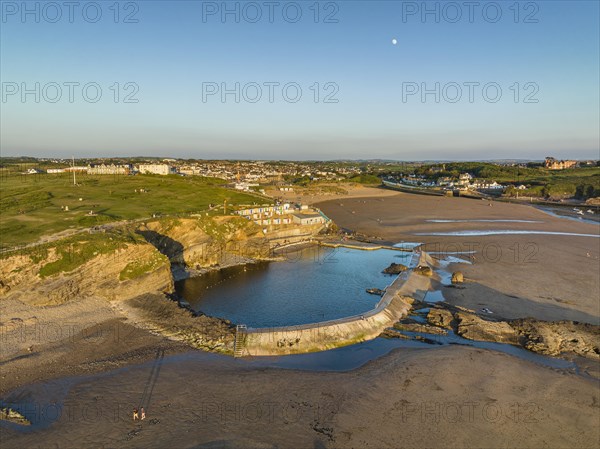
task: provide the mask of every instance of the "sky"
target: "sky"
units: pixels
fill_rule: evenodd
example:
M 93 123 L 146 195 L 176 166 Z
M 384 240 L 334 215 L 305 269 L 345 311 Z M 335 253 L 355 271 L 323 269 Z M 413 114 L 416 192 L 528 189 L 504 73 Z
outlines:
M 599 1 L 471 2 L 347 1 L 263 1 L 251 2 L 159 1 L 109 2 L 1 2 L 0 41 L 0 148 L 2 156 L 70 157 L 151 156 L 217 159 L 266 159 L 289 160 L 324 159 L 464 160 L 569 158 L 600 159 Z

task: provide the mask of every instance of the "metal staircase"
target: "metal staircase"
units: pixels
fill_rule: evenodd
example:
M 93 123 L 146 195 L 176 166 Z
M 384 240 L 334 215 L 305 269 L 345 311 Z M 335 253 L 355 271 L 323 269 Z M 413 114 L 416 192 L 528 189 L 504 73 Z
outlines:
M 247 335 L 247 326 L 242 324 L 236 326 L 236 333 L 234 343 L 234 357 L 243 357 L 243 351 L 245 348 L 246 339 Z

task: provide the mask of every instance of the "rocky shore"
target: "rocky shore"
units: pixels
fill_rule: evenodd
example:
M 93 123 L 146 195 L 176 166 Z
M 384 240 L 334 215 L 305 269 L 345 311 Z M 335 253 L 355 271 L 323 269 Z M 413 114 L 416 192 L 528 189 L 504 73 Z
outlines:
M 411 316 L 402 320 L 394 326 L 396 330 L 436 335 L 445 335 L 447 330 L 451 330 L 457 335 L 470 340 L 503 343 L 519 346 L 539 354 L 570 359 L 579 356 L 600 362 L 600 327 L 591 324 L 565 320 L 554 322 L 539 320 L 533 318 L 510 320 L 495 319 L 468 309 L 441 302 L 433 304 L 415 303 L 412 308 L 430 307 L 426 317 L 426 323 L 417 322 Z M 387 330 L 383 336 L 390 338 L 405 338 L 404 335 Z

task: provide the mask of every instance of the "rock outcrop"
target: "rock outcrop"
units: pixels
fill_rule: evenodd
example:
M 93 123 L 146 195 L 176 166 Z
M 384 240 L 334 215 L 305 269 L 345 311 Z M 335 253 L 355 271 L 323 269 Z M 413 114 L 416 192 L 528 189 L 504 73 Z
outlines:
M 195 348 L 216 352 L 231 353 L 233 349 L 235 334 L 235 327 L 228 320 L 202 315 L 198 316 L 189 310 L 179 305 L 177 301 L 170 301 L 162 295 L 150 294 L 129 299 L 121 304 L 121 308 L 129 318 L 135 321 L 136 317 L 140 320 L 137 325 L 159 333 L 171 339 L 184 342 Z
M 370 294 L 381 296 L 383 296 L 385 292 L 386 291 L 376 288 L 368 288 L 370 289 L 366 289 L 366 292 Z
M 571 356 L 575 355 L 593 359 L 600 360 L 600 327 L 592 324 L 569 321 L 548 322 L 531 318 L 505 321 L 480 316 L 471 310 L 443 303 L 439 303 L 428 311 L 427 320 L 430 325 L 452 330 L 458 335 L 470 340 L 496 342 L 517 345 L 537 353 L 552 356 L 566 355 Z
M 496 342 L 514 344 L 518 344 L 518 334 L 506 321 L 490 321 L 482 319 L 477 314 L 462 312 L 458 312 L 454 315 L 457 322 L 457 334 L 465 338 L 472 340 Z
M 273 251 L 283 245 L 308 241 L 322 229 L 322 225 L 301 226 L 295 225 L 270 226 L 265 234 L 265 228 L 241 217 L 198 217 L 151 221 L 142 226 L 138 231 L 143 237 L 169 259 L 171 263 L 199 270 L 206 268 L 246 263 L 256 260 L 266 260 L 273 258 Z
M 263 228 L 241 217 L 203 217 L 179 219 L 168 218 L 155 220 L 137 225 L 124 225 L 103 233 L 85 232 L 33 248 L 27 248 L 3 254 L 0 269 L 0 295 L 17 298 L 34 305 L 55 305 L 79 298 L 95 296 L 109 300 L 121 300 L 147 293 L 169 293 L 173 291 L 172 264 L 178 264 L 198 270 L 243 263 L 269 258 L 275 246 L 309 239 L 322 227 L 289 225 L 273 226 L 265 233 Z
M 458 271 L 452 274 L 451 280 L 452 284 L 460 284 L 464 282 L 464 277 L 462 272 Z
M 172 292 L 173 285 L 169 261 L 161 256 L 153 246 L 144 242 L 128 243 L 107 254 L 99 250 L 90 257 L 82 258 L 82 264 L 68 264 L 80 257 L 76 251 L 90 251 L 84 239 L 80 245 L 67 255 L 57 256 L 53 248 L 47 249 L 48 257 L 37 259 L 35 254 L 8 256 L 3 261 L 0 273 L 9 288 L 5 290 L 4 295 L 18 299 L 28 304 L 44 306 L 61 304 L 70 301 L 93 296 L 111 300 L 123 299 L 145 293 L 160 292 Z M 44 275 L 44 270 L 52 264 L 62 264 L 65 268 L 52 274 Z M 122 273 L 128 273 L 127 278 L 122 278 Z
M 447 331 L 438 327 L 428 324 L 420 323 L 412 321 L 409 319 L 404 319 L 394 325 L 394 328 L 398 330 L 411 332 L 422 333 L 426 333 L 440 335 L 446 335 Z
M 0 408 L 0 420 L 2 420 L 21 425 L 29 426 L 31 423 L 27 418 L 20 413 L 10 408 L 2 407 L 4 408 Z
M 391 263 L 391 265 L 383 270 L 382 273 L 387 274 L 396 275 L 408 270 L 408 267 L 402 264 L 396 263 Z
M 430 277 L 433 275 L 433 271 L 431 267 L 424 265 L 420 265 L 416 267 L 415 267 L 413 271 L 417 274 Z
M 520 344 L 529 350 L 546 355 L 557 356 L 563 353 L 572 353 L 589 358 L 600 359 L 600 327 L 590 324 L 571 321 L 547 322 L 529 319 L 512 320 L 511 325 L 519 335 Z
M 437 326 L 447 329 L 452 329 L 453 327 L 454 317 L 450 311 L 443 309 L 435 308 L 431 308 L 428 313 L 427 317 L 427 321 L 431 324 Z

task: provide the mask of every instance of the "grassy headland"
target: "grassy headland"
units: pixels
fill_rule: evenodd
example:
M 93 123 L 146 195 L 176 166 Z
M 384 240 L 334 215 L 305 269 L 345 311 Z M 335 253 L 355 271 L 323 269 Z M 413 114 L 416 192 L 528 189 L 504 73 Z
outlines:
M 70 173 L 26 175 L 4 173 L 1 178 L 0 219 L 0 250 L 37 241 L 40 237 L 71 229 L 86 228 L 117 221 L 141 219 L 156 216 L 182 215 L 208 211 L 211 205 L 216 206 L 212 212 L 222 213 L 225 200 L 228 208 L 243 204 L 267 203 L 264 198 L 224 188 L 225 181 L 213 178 L 147 175 L 126 176 L 120 175 L 95 176 L 77 174 L 77 185 L 73 185 L 73 177 Z

